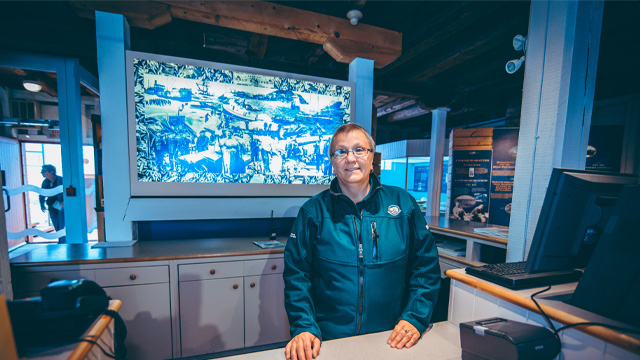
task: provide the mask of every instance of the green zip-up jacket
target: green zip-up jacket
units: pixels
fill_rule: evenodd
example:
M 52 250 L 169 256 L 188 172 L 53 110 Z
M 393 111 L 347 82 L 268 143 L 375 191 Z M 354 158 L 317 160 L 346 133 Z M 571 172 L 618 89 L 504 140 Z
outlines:
M 303 332 L 309 332 L 324 340 L 333 339 L 393 329 L 399 320 L 407 320 L 422 334 L 428 326 L 436 302 L 440 284 L 440 271 L 435 241 L 426 226 L 425 220 L 414 198 L 404 190 L 393 186 L 382 185 L 372 172 L 370 194 L 356 205 L 340 191 L 337 179 L 332 180 L 330 188 L 309 199 L 300 209 L 285 250 L 285 267 L 283 275 L 285 286 L 285 305 L 293 337 Z

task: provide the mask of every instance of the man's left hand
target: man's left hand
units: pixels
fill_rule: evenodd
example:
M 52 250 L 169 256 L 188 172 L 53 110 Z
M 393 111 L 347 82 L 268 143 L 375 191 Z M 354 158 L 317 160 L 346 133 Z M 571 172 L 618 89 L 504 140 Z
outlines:
M 402 349 L 403 347 L 410 348 L 415 344 L 420 337 L 419 331 L 409 322 L 404 320 L 400 320 L 393 330 L 387 341 L 388 344 L 393 348 Z

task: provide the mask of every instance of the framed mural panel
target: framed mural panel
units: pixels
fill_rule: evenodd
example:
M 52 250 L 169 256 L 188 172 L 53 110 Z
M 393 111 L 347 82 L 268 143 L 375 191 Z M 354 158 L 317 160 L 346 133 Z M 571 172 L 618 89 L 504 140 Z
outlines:
M 133 52 L 127 52 L 129 110 L 129 131 L 131 190 L 132 196 L 311 196 L 326 188 L 333 177 L 328 155 L 331 136 L 337 127 L 350 122 L 353 117 L 353 83 L 342 81 L 187 59 Z

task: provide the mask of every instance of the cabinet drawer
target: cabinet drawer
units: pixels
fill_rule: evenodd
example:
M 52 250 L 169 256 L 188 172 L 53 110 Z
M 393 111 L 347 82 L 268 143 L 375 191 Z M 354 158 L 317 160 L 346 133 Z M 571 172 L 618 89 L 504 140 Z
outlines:
M 94 280 L 94 270 L 70 270 L 68 271 L 41 272 L 35 271 L 13 272 L 12 277 L 12 284 L 14 292 L 19 293 L 38 292 L 52 282 L 60 280 L 72 280 L 81 279 Z
M 275 259 L 268 259 L 258 260 L 244 261 L 244 275 L 247 276 L 259 275 L 268 274 L 278 274 L 283 272 L 284 266 L 284 258 L 277 258 Z
M 129 285 L 135 285 L 159 283 L 167 283 L 169 279 L 168 268 L 167 266 L 154 266 L 150 267 L 136 267 L 124 268 L 102 269 L 96 270 L 96 282 L 103 287 Z
M 183 264 L 178 266 L 179 277 L 179 281 L 205 280 L 210 279 L 225 278 L 242 276 L 243 272 L 243 266 L 242 262 L 237 261 L 233 262 L 218 262 L 194 264 Z

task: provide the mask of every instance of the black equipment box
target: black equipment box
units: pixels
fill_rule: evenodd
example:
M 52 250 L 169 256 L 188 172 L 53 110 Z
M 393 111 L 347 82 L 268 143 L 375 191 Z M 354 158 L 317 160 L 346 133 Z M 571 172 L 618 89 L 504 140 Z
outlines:
M 489 359 L 504 360 L 527 359 L 552 359 L 560 352 L 560 343 L 551 330 L 538 326 L 500 318 L 490 318 L 481 320 L 460 323 L 460 337 L 463 360 L 485 360 Z

